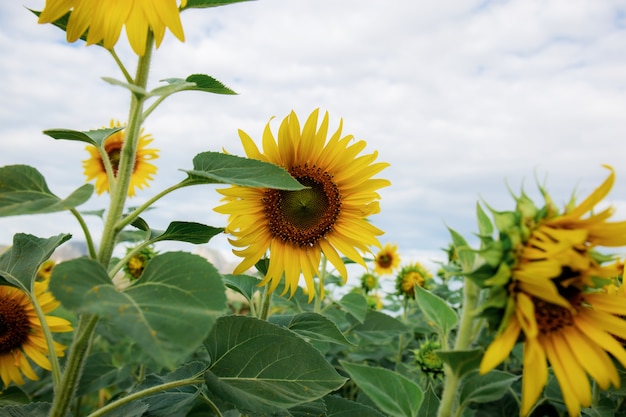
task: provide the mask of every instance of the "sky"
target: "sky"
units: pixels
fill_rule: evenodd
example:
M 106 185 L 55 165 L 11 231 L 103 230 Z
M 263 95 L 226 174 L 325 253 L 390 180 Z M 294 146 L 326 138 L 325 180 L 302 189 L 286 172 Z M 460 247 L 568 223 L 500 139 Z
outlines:
M 380 242 L 398 244 L 403 264 L 418 261 L 434 269 L 450 240 L 448 226 L 474 242 L 476 202 L 483 201 L 498 211 L 514 209 L 512 194 L 523 189 L 540 203 L 537 182 L 543 184 L 561 207 L 575 194 L 580 201 L 608 176 L 604 163 L 615 168 L 617 180 L 604 205 L 613 205 L 618 221 L 626 218 L 626 2 L 574 0 L 445 1 L 261 0 L 215 8 L 185 11 L 181 15 L 186 38 L 183 44 L 168 32 L 154 57 L 149 87 L 160 86 L 159 80 L 199 73 L 211 75 L 239 93 L 235 97 L 184 91 L 169 98 L 146 120 L 145 127 L 160 150 L 157 179 L 129 203 L 137 206 L 159 191 L 186 178 L 181 169 L 192 169 L 192 158 L 199 152 L 224 150 L 244 156 L 236 131 L 240 128 L 260 143 L 262 131 L 272 116 L 274 133 L 281 119 L 294 109 L 302 122 L 315 107 L 329 112 L 331 130 L 343 119 L 343 131 L 367 142 L 366 152 L 379 151 L 379 160 L 391 163 L 379 176 L 393 183 L 381 191 L 381 212 L 370 219 L 385 232 Z M 39 25 L 27 8 L 42 10 L 43 0 L 0 2 L 0 165 L 27 164 L 40 170 L 54 194 L 64 197 L 84 183 L 81 161 L 88 156 L 82 143 L 53 140 L 40 132 L 52 128 L 87 130 L 108 125 L 110 119 L 126 120 L 128 108 L 127 90 L 104 83 L 100 77 L 123 78 L 108 52 L 100 47 L 66 43 L 64 33 L 50 25 Z M 220 201 L 213 185 L 186 188 L 159 201 L 158 207 L 143 216 L 154 229 L 165 229 L 170 220 L 192 221 L 224 227 L 226 218 L 212 210 Z M 81 241 L 81 230 L 69 213 L 0 218 L 0 243 L 10 243 L 14 233 L 23 232 L 45 237 L 68 232 Z M 123 35 L 116 49 L 125 64 L 133 70 L 135 61 Z M 231 260 L 236 260 L 222 235 L 207 245 Z M 93 198 L 80 209 L 90 210 L 106 207 L 106 195 Z M 98 238 L 102 221 L 90 215 L 87 222 Z

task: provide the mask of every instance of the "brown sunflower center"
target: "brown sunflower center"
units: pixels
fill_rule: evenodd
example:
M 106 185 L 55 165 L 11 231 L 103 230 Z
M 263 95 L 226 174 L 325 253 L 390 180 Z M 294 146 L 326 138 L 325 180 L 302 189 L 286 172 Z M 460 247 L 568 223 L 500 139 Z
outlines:
M 571 309 L 556 305 L 537 298 L 533 298 L 535 310 L 535 316 L 537 323 L 539 332 L 545 335 L 562 330 L 564 328 L 574 325 L 573 318 L 573 313 Z M 568 299 L 575 310 L 581 305 L 580 297 L 577 295 L 569 299 Z
M 19 347 L 27 341 L 30 330 L 30 324 L 29 319 L 22 305 L 10 298 L 0 299 L 0 355 L 6 354 Z
M 117 176 L 120 161 L 121 157 L 121 150 L 123 142 L 121 141 L 110 141 L 105 143 L 105 151 L 107 154 L 111 164 L 114 176 Z
M 385 268 L 389 268 L 391 265 L 393 260 L 392 256 L 386 253 L 381 255 L 377 258 L 377 262 L 380 267 Z
M 332 176 L 319 168 L 306 164 L 303 166 L 299 165 L 290 169 L 290 174 L 303 185 L 310 188 L 298 191 L 267 190 L 263 199 L 265 214 L 269 223 L 269 229 L 272 235 L 279 238 L 285 242 L 302 247 L 312 246 L 332 230 L 339 216 L 341 207 L 341 195 L 337 186 L 332 180 Z

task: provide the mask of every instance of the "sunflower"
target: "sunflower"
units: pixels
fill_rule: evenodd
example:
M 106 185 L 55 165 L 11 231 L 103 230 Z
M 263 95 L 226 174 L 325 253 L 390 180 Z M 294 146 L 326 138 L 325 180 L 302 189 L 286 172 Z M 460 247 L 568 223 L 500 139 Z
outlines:
M 396 287 L 398 294 L 410 298 L 415 299 L 415 289 L 418 285 L 423 288 L 427 286 L 427 282 L 432 278 L 431 274 L 419 263 L 415 262 L 402 268 L 396 276 Z
M 153 175 L 157 172 L 157 167 L 148 161 L 158 158 L 158 150 L 145 147 L 153 141 L 151 134 L 143 134 L 143 128 L 141 131 L 135 158 L 135 161 L 129 187 L 128 194 L 131 197 L 135 195 L 135 188 L 143 189 L 144 186 L 148 186 L 148 181 L 153 179 Z M 88 181 L 96 179 L 95 188 L 97 193 L 101 194 L 105 191 L 109 191 L 110 187 L 109 182 L 103 161 L 100 153 L 95 146 L 90 145 L 85 148 L 91 154 L 89 159 L 83 161 L 84 174 L 86 175 Z M 104 143 L 104 150 L 110 161 L 113 171 L 113 175 L 117 177 L 117 173 L 123 144 L 125 137 L 124 130 L 120 130 L 107 138 Z M 121 127 L 120 122 L 111 120 L 110 127 Z
M 592 210 L 609 192 L 614 182 L 613 168 L 607 167 L 611 172 L 608 178 L 577 207 L 571 202 L 561 214 L 555 211 L 546 193 L 546 207 L 540 210 L 529 210 L 530 216 L 519 215 L 522 233 L 509 233 L 515 236 L 526 236 L 512 252 L 514 261 L 506 285 L 509 297 L 497 336 L 485 352 L 480 368 L 480 373 L 486 373 L 507 358 L 521 335 L 524 343 L 521 415 L 527 415 L 535 404 L 547 381 L 549 362 L 559 383 L 570 416 L 578 416 L 581 408 L 591 405 L 591 392 L 589 377 L 595 380 L 600 388 L 605 389 L 612 385 L 618 388 L 620 381 L 609 353 L 626 367 L 626 352 L 616 338 L 622 339 L 626 333 L 626 322 L 620 316 L 626 316 L 626 307 L 621 296 L 608 293 L 605 286 L 607 279 L 623 274 L 623 265 L 618 262 L 604 263 L 612 258 L 597 254 L 596 246 L 616 247 L 626 245 L 626 222 L 607 222 L 614 212 L 610 207 L 596 213 Z M 517 239 L 501 232 L 509 242 Z M 509 267 L 500 265 L 498 272 L 507 271 Z
M 399 266 L 400 262 L 400 258 L 397 250 L 398 246 L 387 243 L 377 254 L 374 260 L 374 270 L 377 274 L 381 275 L 390 274 Z
M 310 300 L 314 297 L 314 277 L 317 273 L 322 254 L 331 262 L 345 281 L 348 273 L 340 254 L 366 267 L 361 253 L 371 253 L 370 246 L 381 246 L 377 237 L 384 233 L 367 221 L 367 217 L 380 211 L 378 188 L 390 185 L 388 180 L 371 178 L 390 164 L 375 161 L 378 152 L 358 156 L 367 144 L 363 141 L 353 142 L 353 135 L 342 136 L 342 123 L 327 141 L 328 113 L 324 115 L 321 125 L 317 127 L 319 110 L 314 110 L 301 129 L 296 113 L 292 112 L 281 122 L 276 141 L 268 123 L 263 134 L 263 153 L 259 150 L 251 138 L 243 131 L 239 132 L 247 157 L 283 166 L 291 175 L 308 188 L 300 191 L 293 191 L 235 186 L 219 190 L 225 203 L 214 210 L 229 215 L 226 231 L 234 237 L 230 239 L 236 255 L 244 258 L 233 273 L 238 274 L 249 269 L 269 251 L 270 257 L 267 272 L 260 285 L 269 285 L 269 291 L 273 291 L 285 276 L 284 293 L 295 294 L 301 273 L 304 277 Z
M 28 358 L 43 369 L 50 370 L 52 365 L 46 355 L 49 353 L 41 323 L 27 294 L 14 287 L 3 285 L 0 288 L 0 376 L 6 388 L 12 381 L 19 385 L 24 383 L 23 375 L 32 380 L 37 380 L 38 378 L 31 365 Z M 59 304 L 48 290 L 48 280 L 34 282 L 34 294 L 43 312 L 48 313 L 54 310 Z M 45 320 L 51 332 L 68 332 L 73 330 L 68 320 L 53 316 L 46 315 Z M 54 341 L 54 354 L 60 358 L 64 355 L 65 346 Z
M 86 33 L 86 45 L 96 44 L 102 42 L 106 49 L 112 49 L 117 42 L 121 32 L 122 26 L 125 26 L 128 39 L 132 48 L 137 55 L 144 56 L 149 29 L 153 32 L 157 47 L 161 44 L 167 27 L 180 41 L 184 41 L 184 34 L 179 14 L 179 8 L 176 0 L 131 0 L 114 2 L 97 0 L 46 0 L 45 6 L 39 17 L 39 23 L 53 23 L 70 11 L 66 34 L 68 42 L 74 42 Z M 180 8 L 184 7 L 188 1 L 180 0 Z
M 362 275 L 360 279 L 361 283 L 361 287 L 366 294 L 380 287 L 378 276 L 371 273 L 367 272 Z

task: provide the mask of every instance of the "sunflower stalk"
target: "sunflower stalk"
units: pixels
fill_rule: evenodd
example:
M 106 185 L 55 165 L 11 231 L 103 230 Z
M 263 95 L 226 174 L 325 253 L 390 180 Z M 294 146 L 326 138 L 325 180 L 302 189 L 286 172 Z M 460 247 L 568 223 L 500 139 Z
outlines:
M 478 304 L 480 289 L 473 281 L 466 277 L 464 281 L 463 300 L 463 304 L 454 350 L 465 350 L 471 345 L 477 332 L 474 331 L 474 313 Z M 456 400 L 460 378 L 447 364 L 444 365 L 445 379 L 445 383 L 437 416 L 440 417 L 447 417 L 453 415 L 453 410 Z M 447 341 L 442 340 L 442 346 L 447 349 Z
M 117 225 L 122 216 L 134 166 L 138 140 L 141 128 L 144 97 L 131 92 L 131 101 L 129 113 L 128 124 L 125 130 L 125 138 L 121 152 L 119 167 L 115 184 L 111 184 L 111 200 L 104 227 L 97 259 L 107 270 L 113 253 L 117 234 L 121 230 Z M 80 319 L 70 351 L 67 363 L 62 376 L 59 388 L 55 392 L 50 417 L 65 417 L 71 405 L 89 349 L 90 342 L 98 320 L 96 315 L 82 315 Z M 135 80 L 133 84 L 144 89 L 147 85 L 154 40 L 153 34 L 149 31 L 145 55 L 139 56 Z

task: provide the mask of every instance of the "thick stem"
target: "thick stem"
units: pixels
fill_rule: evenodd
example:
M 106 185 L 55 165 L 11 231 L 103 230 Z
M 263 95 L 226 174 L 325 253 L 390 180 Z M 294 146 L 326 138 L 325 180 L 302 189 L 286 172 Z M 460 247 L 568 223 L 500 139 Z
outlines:
M 258 317 L 262 320 L 267 320 L 269 313 L 269 309 L 271 304 L 272 292 L 268 290 L 267 286 L 265 286 L 262 298 L 262 302 L 261 306 L 260 317 Z
M 75 337 L 71 346 L 69 357 L 62 376 L 59 389 L 55 391 L 53 403 L 50 413 L 50 417 L 65 417 L 71 405 L 78 384 L 86 354 L 88 350 L 92 334 L 98 319 L 96 315 L 83 315 L 80 319 L 76 330 Z
M 454 350 L 465 350 L 471 345 L 474 336 L 473 327 L 474 313 L 478 302 L 479 292 L 478 286 L 469 279 L 465 278 L 464 297 L 463 304 L 457 337 L 455 343 Z M 457 392 L 460 379 L 456 373 L 446 364 L 444 368 L 445 374 L 445 383 L 443 391 L 437 416 L 440 417 L 448 417 L 453 415 L 453 409 L 455 406 Z M 444 349 L 449 347 L 445 344 Z

